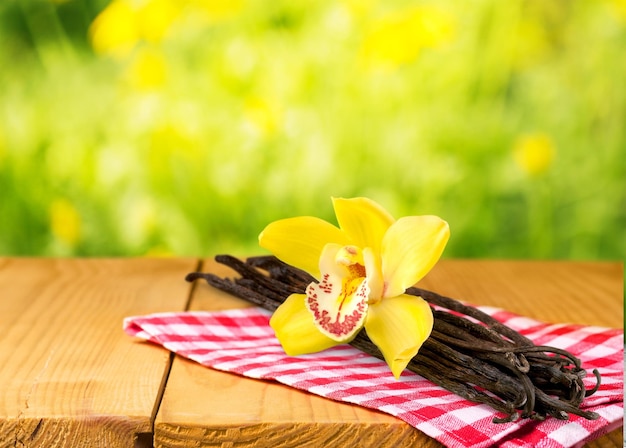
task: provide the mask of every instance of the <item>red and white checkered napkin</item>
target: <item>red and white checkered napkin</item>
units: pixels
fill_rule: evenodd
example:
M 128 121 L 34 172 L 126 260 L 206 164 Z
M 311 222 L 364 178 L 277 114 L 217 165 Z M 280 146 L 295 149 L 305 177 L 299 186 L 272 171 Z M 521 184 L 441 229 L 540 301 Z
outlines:
M 449 447 L 487 447 L 491 446 L 514 447 L 567 447 L 576 446 L 621 426 L 623 417 L 623 330 L 560 324 L 547 324 L 493 308 L 479 307 L 484 311 L 530 338 L 538 345 L 550 345 L 568 350 L 580 358 L 588 372 L 597 367 L 602 376 L 602 385 L 599 391 L 585 400 L 583 408 L 599 413 L 600 419 L 592 421 L 572 415 L 568 422 L 550 418 L 540 422 L 527 419 L 512 423 L 492 424 L 493 416 L 502 416 L 487 406 L 469 402 L 408 371 L 404 372 L 399 380 L 394 379 L 385 363 L 347 345 L 332 348 L 320 353 L 297 357 L 286 356 L 268 324 L 270 313 L 257 308 L 252 308 L 215 312 L 195 312 L 165 313 L 125 318 L 124 327 L 128 334 L 163 345 L 167 349 L 209 367 L 261 379 L 269 379 L 328 398 L 352 403 L 386 412 L 399 418 Z M 589 389 L 596 383 L 591 373 L 585 383 Z

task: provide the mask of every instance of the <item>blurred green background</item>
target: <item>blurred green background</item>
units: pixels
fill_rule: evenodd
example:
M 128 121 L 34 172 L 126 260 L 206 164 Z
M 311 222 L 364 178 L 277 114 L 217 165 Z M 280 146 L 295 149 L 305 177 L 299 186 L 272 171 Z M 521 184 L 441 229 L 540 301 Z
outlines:
M 369 196 L 396 215 L 437 214 L 451 223 L 451 238 L 445 257 L 591 259 L 622 259 L 626 249 L 626 55 L 626 0 L 399 1 L 365 0 L 311 1 L 201 0 L 1 0 L 0 5 L 0 255 L 90 256 L 103 255 L 211 255 L 224 252 L 240 255 L 258 253 L 257 235 L 268 222 L 289 216 L 314 215 L 333 221 L 330 196 Z

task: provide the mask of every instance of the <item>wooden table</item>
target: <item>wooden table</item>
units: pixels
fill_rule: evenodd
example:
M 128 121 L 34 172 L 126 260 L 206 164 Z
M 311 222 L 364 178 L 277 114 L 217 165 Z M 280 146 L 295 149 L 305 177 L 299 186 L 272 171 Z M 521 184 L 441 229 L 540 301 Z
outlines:
M 68 447 L 83 446 L 124 447 L 257 446 L 279 447 L 324 446 L 437 447 L 438 443 L 391 416 L 352 405 L 334 402 L 271 382 L 253 380 L 209 369 L 175 356 L 157 346 L 129 338 L 122 330 L 123 317 L 164 311 L 224 309 L 248 305 L 200 282 L 193 285 L 184 282 L 186 273 L 197 270 L 229 272 L 211 261 L 190 258 L 76 259 L 0 258 L 0 447 Z M 551 322 L 568 322 L 615 327 L 623 326 L 623 265 L 612 263 L 442 260 L 419 286 L 474 303 L 504 307 L 512 311 Z M 593 447 L 622 447 L 622 428 L 587 445 Z

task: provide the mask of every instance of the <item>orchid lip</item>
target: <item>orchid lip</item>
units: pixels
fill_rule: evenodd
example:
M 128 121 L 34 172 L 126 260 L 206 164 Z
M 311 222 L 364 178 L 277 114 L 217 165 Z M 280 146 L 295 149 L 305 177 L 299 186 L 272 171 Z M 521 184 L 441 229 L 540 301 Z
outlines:
M 306 305 L 313 316 L 314 323 L 322 333 L 336 341 L 347 341 L 352 337 L 362 328 L 367 312 L 369 289 L 365 278 L 359 278 L 347 280 L 333 277 L 326 272 L 319 283 L 311 283 L 306 290 Z

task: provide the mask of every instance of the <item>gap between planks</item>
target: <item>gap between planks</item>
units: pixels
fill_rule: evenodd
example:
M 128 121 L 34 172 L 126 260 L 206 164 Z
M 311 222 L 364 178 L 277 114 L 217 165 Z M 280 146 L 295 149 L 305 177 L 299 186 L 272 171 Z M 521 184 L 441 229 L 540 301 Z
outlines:
M 154 448 L 155 426 L 156 418 L 160 409 L 170 375 L 176 354 L 170 351 L 163 375 L 157 394 L 150 418 L 150 433 L 139 433 L 135 435 L 134 448 Z M 191 282 L 183 311 L 187 311 L 189 310 L 194 293 L 197 287 L 198 282 Z M 199 258 L 196 263 L 195 270 L 197 273 L 202 271 L 204 262 L 202 258 Z

